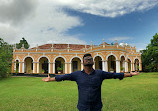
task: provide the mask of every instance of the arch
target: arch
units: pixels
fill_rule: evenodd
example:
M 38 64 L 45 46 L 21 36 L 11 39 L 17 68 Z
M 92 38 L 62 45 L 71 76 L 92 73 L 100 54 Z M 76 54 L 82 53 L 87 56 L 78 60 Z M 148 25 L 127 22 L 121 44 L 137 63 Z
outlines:
M 53 61 L 54 63 L 55 61 L 58 57 L 59 57 L 63 58 L 65 62 L 67 62 L 66 58 L 63 56 L 56 56 Z
M 75 58 L 79 58 L 83 64 L 83 59 L 82 61 L 81 57 L 77 56 L 73 56 L 70 60 L 70 62 Z
M 28 57 L 30 56 L 26 57 L 25 56 L 24 63 L 24 67 L 23 65 L 24 69 L 24 73 L 33 73 L 33 61 L 32 57 Z
M 135 63 L 135 60 L 138 59 L 140 63 L 140 59 L 137 57 L 135 57 L 133 62 Z
M 81 62 L 82 62 L 80 58 L 76 57 L 74 57 L 71 61 L 71 67 L 70 65 L 71 69 L 70 67 L 71 72 L 77 71 L 81 70 Z
M 48 57 L 44 56 L 41 56 L 38 61 L 39 63 L 39 67 L 38 65 L 39 69 L 38 68 L 40 74 L 41 73 L 50 73 L 49 70 L 50 67 L 48 66 L 50 65 L 49 62 L 50 61 Z
M 95 64 L 94 68 L 96 69 L 100 69 L 103 70 L 103 66 L 102 63 L 103 59 L 99 56 L 95 56 L 94 59 L 94 66 Z
M 125 61 L 127 57 L 123 54 L 121 54 L 119 58 L 121 60 L 122 55 L 125 59 Z
M 138 58 L 135 58 L 134 61 L 134 68 L 135 72 L 137 70 L 139 70 L 139 66 L 140 68 L 139 63 L 140 62 Z
M 106 60 L 108 60 L 108 57 L 112 55 L 113 56 L 114 56 L 116 60 L 118 60 L 117 56 L 114 54 L 109 54 L 106 56 Z
M 128 59 L 132 62 L 131 58 L 127 57 L 127 61 Z
M 20 71 L 20 60 L 18 59 L 17 58 L 14 62 L 14 69 L 15 73 L 19 73 Z
M 93 62 L 95 58 L 96 57 L 98 56 L 101 57 L 102 61 L 104 60 L 103 56 L 99 54 L 97 56 L 96 54 L 93 58 Z
M 108 72 L 116 72 L 116 57 L 113 55 L 110 55 L 110 57 L 109 55 L 107 59 L 108 63 Z M 110 59 L 111 59 L 111 60 L 110 61 Z
M 125 63 L 125 56 L 121 55 L 120 58 L 120 68 L 121 72 L 124 72 L 125 70 L 125 66 L 126 68 Z
M 131 62 L 132 62 L 130 58 L 127 58 L 128 68 L 128 72 L 132 71 L 132 67 Z
M 34 63 L 34 58 L 32 56 L 26 55 L 28 56 L 25 56 L 22 62 L 24 62 L 27 57 L 33 58 L 32 59 Z
M 18 60 L 20 63 L 20 59 L 17 57 L 14 61 L 16 62 Z
M 48 62 L 50 62 L 50 58 L 46 56 L 40 56 L 37 61 L 38 63 L 39 61 L 42 57 L 46 57 L 48 60 Z
M 67 73 L 66 69 L 67 71 L 67 64 L 65 64 L 66 62 L 64 58 L 60 56 L 59 56 L 57 57 L 56 57 L 54 62 L 55 64 L 55 73 L 58 74 L 63 73 Z

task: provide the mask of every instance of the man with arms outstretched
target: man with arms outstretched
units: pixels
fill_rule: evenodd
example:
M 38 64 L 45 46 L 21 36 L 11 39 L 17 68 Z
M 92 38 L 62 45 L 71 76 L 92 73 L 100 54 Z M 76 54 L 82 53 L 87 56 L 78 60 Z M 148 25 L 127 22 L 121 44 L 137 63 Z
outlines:
M 92 66 L 93 66 L 93 59 L 91 55 L 92 54 L 85 54 L 83 57 L 83 61 L 84 69 L 81 71 L 72 72 L 71 74 L 57 75 L 54 77 L 50 78 L 49 74 L 47 78 L 43 78 L 42 80 L 46 82 L 53 81 L 58 81 L 67 80 L 76 81 L 76 82 L 78 86 L 78 90 L 79 94 L 78 99 L 78 103 L 77 107 L 79 111 L 101 111 L 102 107 L 101 94 L 101 86 L 104 79 L 109 79 L 113 78 L 115 79 L 117 78 L 121 80 L 125 77 L 131 77 L 135 75 L 138 75 L 138 72 L 122 73 L 113 73 L 107 72 L 100 70 L 94 70 Z

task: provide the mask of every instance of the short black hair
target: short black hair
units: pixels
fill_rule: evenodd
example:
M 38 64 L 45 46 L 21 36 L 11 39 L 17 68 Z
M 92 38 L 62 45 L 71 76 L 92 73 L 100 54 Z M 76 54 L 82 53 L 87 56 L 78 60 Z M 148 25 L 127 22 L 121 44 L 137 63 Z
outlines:
M 91 54 L 87 53 L 88 54 L 84 54 L 83 58 L 84 60 L 84 57 L 91 56 L 92 58 Z

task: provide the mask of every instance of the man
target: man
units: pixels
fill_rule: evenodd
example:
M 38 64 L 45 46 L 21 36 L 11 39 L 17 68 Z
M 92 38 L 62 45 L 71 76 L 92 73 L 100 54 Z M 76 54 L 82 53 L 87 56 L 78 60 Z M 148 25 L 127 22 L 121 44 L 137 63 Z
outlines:
M 76 81 L 76 82 L 78 86 L 79 95 L 77 108 L 78 108 L 79 111 L 101 111 L 102 107 L 101 94 L 101 85 L 103 80 L 105 79 L 109 79 L 113 78 L 115 79 L 117 78 L 121 80 L 125 77 L 131 77 L 135 75 L 138 75 L 138 72 L 122 73 L 113 73 L 107 72 L 100 70 L 94 70 L 92 67 L 94 63 L 93 64 L 93 59 L 91 55 L 92 54 L 85 54 L 83 57 L 83 61 L 84 69 L 81 71 L 77 71 L 70 74 L 60 75 L 58 75 L 52 78 L 51 79 L 49 75 L 47 76 L 49 77 L 41 79 L 46 82 L 53 81 L 58 81 L 67 80 Z

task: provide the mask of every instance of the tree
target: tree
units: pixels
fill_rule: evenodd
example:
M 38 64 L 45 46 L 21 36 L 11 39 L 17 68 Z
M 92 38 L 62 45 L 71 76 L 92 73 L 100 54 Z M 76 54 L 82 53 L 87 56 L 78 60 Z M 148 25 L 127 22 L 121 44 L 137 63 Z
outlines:
M 8 44 L 9 43 L 5 42 L 4 41 L 1 37 L 0 39 L 0 77 L 7 77 L 11 71 L 11 67 L 13 56 L 13 46 Z
M 151 39 L 151 43 L 147 45 L 149 46 L 146 47 L 146 49 L 141 51 L 142 52 L 141 59 L 142 59 L 142 63 L 143 71 L 148 72 L 158 72 L 158 34 L 156 33 L 153 37 L 153 39 Z
M 30 46 L 27 41 L 27 40 L 24 39 L 26 38 L 22 38 L 22 40 L 20 40 L 20 43 L 16 43 L 16 48 L 19 49 L 23 46 L 24 43 L 24 48 L 27 49 L 30 47 Z

